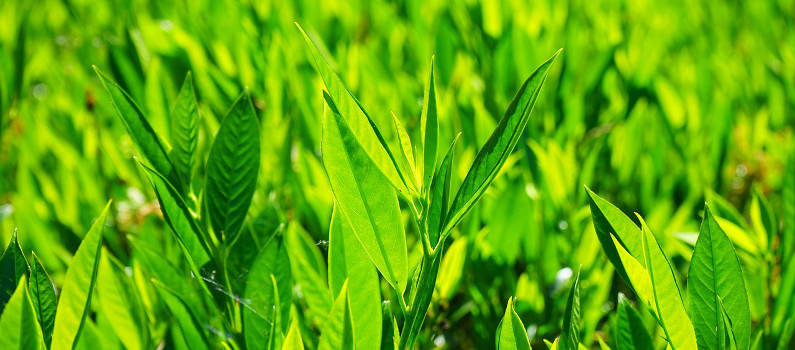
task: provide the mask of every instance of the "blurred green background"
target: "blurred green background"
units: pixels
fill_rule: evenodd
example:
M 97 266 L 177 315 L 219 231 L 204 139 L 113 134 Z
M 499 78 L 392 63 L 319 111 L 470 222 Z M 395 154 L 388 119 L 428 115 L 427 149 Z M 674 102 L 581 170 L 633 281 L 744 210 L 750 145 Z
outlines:
M 262 168 L 250 218 L 265 231 L 291 222 L 304 228 L 324 255 L 332 200 L 319 152 L 323 84 L 309 62 L 295 21 L 323 40 L 342 77 L 392 143 L 397 143 L 389 112 L 399 115 L 415 139 L 419 139 L 421 100 L 433 55 L 435 60 L 442 146 L 462 131 L 455 160 L 454 188 L 461 182 L 479 146 L 484 144 L 524 77 L 559 48 L 565 48 L 544 87 L 523 139 L 484 199 L 454 234 L 452 248 L 460 252 L 445 260 L 421 347 L 488 348 L 509 295 L 517 295 L 517 311 L 530 329 L 533 345 L 558 334 L 567 278 L 582 265 L 584 344 L 591 344 L 609 328 L 617 291 L 626 291 L 602 253 L 595 236 L 582 185 L 587 185 L 625 210 L 641 212 L 680 271 L 685 272 L 704 201 L 719 202 L 743 256 L 754 321 L 763 325 L 769 308 L 761 294 L 777 292 L 778 260 L 742 241 L 754 236 L 753 193 L 780 209 L 782 184 L 795 176 L 789 155 L 795 152 L 795 1 L 764 1 L 570 1 L 472 0 L 452 2 L 428 0 L 393 3 L 382 1 L 164 1 L 8 0 L 0 2 L 0 244 L 6 245 L 16 227 L 24 251 L 35 250 L 59 286 L 69 260 L 91 222 L 110 197 L 114 200 L 105 239 L 108 250 L 125 266 L 131 260 L 129 237 L 160 243 L 165 254 L 179 254 L 166 233 L 153 193 L 132 157 L 137 151 L 90 66 L 95 65 L 118 81 L 140 105 L 159 135 L 168 135 L 168 115 L 185 73 L 194 75 L 200 110 L 199 163 L 203 163 L 220 118 L 243 87 L 250 89 L 262 128 Z M 416 264 L 422 251 L 410 243 L 410 255 Z

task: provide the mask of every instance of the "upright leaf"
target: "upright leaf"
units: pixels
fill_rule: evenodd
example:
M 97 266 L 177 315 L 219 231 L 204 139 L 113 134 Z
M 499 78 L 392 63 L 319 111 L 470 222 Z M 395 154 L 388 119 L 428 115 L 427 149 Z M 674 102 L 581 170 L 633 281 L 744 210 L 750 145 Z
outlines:
M 300 326 L 297 317 L 292 320 L 292 322 L 283 344 L 280 350 L 304 350 L 304 346 L 300 330 Z
M 362 246 L 355 237 L 349 223 L 334 209 L 332 213 L 329 236 L 329 280 L 332 293 L 339 294 L 346 280 L 355 287 L 348 290 L 349 296 L 352 301 L 350 307 L 352 321 L 354 328 L 354 341 L 357 349 L 366 349 L 372 345 L 381 343 L 381 327 L 373 327 L 382 323 L 380 282 L 376 268 L 368 257 Z
M 324 119 L 323 135 L 321 147 L 323 160 L 340 213 L 349 223 L 355 237 L 359 240 L 368 256 L 388 282 L 397 290 L 402 292 L 406 286 L 408 275 L 406 241 L 397 196 L 384 177 L 376 168 L 370 158 L 352 133 L 346 121 L 340 114 L 330 96 L 323 94 L 330 110 Z
M 88 314 L 97 274 L 105 220 L 110 207 L 109 201 L 100 215 L 94 222 L 75 253 L 70 263 L 59 298 L 54 324 L 52 346 L 53 350 L 62 350 L 72 349 L 76 343 Z
M 421 118 L 421 129 L 423 137 L 424 175 L 423 183 L 425 187 L 431 182 L 434 175 L 438 140 L 438 126 L 437 107 L 434 74 L 434 61 L 432 57 L 428 83 L 425 90 Z
M 113 264 L 107 253 L 101 254 L 97 279 L 97 289 L 99 305 L 104 315 L 109 321 L 111 327 L 123 345 L 128 349 L 143 349 L 142 341 L 143 337 L 136 319 L 130 302 L 126 294 L 126 289 L 117 276 L 117 268 Z
M 598 238 L 608 258 L 614 266 L 619 274 L 625 281 L 630 282 L 613 241 L 613 235 L 633 257 L 643 256 L 641 240 L 642 235 L 640 230 L 634 222 L 619 209 L 609 202 L 596 194 L 586 187 L 594 226 Z M 641 265 L 645 267 L 645 259 L 638 259 Z
M 181 183 L 185 184 L 185 191 L 181 194 L 186 195 L 190 192 L 190 186 L 191 182 L 198 136 L 198 112 L 192 76 L 188 71 L 173 108 L 170 118 L 170 134 L 173 148 L 171 152 L 171 159 L 175 167 Z
M 0 336 L 0 349 L 6 349 L 45 350 L 46 348 L 42 335 L 28 291 L 26 277 L 22 276 L 17 287 L 8 302 L 5 309 L 0 317 L 0 330 L 2 330 L 2 336 Z
M 213 230 L 220 241 L 228 240 L 233 241 L 240 229 L 245 218 L 255 190 L 259 170 L 260 154 L 259 126 L 248 92 L 243 92 L 236 100 L 224 119 L 216 135 L 207 161 L 205 190 L 208 213 Z
M 404 126 L 394 112 L 392 114 L 393 123 L 395 127 L 404 160 L 408 167 L 413 180 L 408 182 L 412 187 L 417 188 L 418 172 L 416 166 L 416 160 L 414 156 L 413 147 L 411 140 Z
M 421 264 L 416 286 L 412 291 L 413 296 L 410 309 L 401 334 L 398 349 L 412 349 L 415 341 L 421 330 L 425 318 L 431 302 L 444 250 L 440 250 L 431 255 L 424 256 Z
M 209 238 L 204 232 L 185 202 L 182 197 L 173 186 L 171 186 L 165 178 L 155 170 L 141 163 L 139 163 L 145 171 L 158 199 L 159 204 L 165 220 L 185 253 L 186 257 L 190 258 L 191 265 L 199 268 L 209 261 L 211 252 Z
M 29 268 L 17 238 L 17 231 L 15 230 L 12 236 L 12 239 L 0 258 L 0 312 L 1 314 L 6 304 L 14 292 L 21 278 L 28 274 Z
M 199 320 L 180 296 L 176 292 L 169 288 L 159 281 L 155 280 L 153 282 L 160 296 L 170 311 L 181 331 L 183 335 L 185 343 L 189 346 L 190 349 L 202 350 L 210 348 L 209 343 Z
M 278 332 L 286 332 L 292 295 L 292 285 L 289 258 L 281 235 L 276 233 L 266 244 L 257 256 L 248 274 L 244 295 L 245 302 L 243 309 L 243 322 L 246 345 L 249 349 L 265 349 L 275 335 L 266 331 L 272 328 Z M 278 320 L 282 320 L 282 324 L 275 324 Z M 277 281 L 274 287 L 273 280 Z
M 530 350 L 531 348 L 525 328 L 521 320 L 515 311 L 513 298 L 510 298 L 504 315 L 498 326 L 496 333 L 496 350 Z
M 689 301 L 699 349 L 719 349 L 719 339 L 725 335 L 717 332 L 721 316 L 720 300 L 725 308 L 739 349 L 748 349 L 750 345 L 751 327 L 749 303 L 740 264 L 731 242 L 713 217 L 709 207 L 705 206 L 704 217 L 691 261 L 688 280 Z
M 542 64 L 525 80 L 494 131 L 486 143 L 482 146 L 459 189 L 453 201 L 445 231 L 452 229 L 468 213 L 496 176 L 523 134 L 533 108 L 550 67 L 562 50 L 558 50 L 555 54 Z
M 297 222 L 291 222 L 288 228 L 285 241 L 291 266 L 291 270 L 295 281 L 296 287 L 300 290 L 300 294 L 307 305 L 307 318 L 317 325 L 326 323 L 333 302 L 333 298 L 327 285 L 326 262 L 315 243 Z
M 351 318 L 348 290 L 348 282 L 346 281 L 343 285 L 339 294 L 335 301 L 329 316 L 329 320 L 322 326 L 318 350 L 350 350 L 354 349 L 353 332 L 354 332 Z
M 180 176 L 171 161 L 168 155 L 169 151 L 168 147 L 164 144 L 151 126 L 141 110 L 123 88 L 116 83 L 94 66 L 94 70 L 108 93 L 110 94 L 113 106 L 120 118 L 121 118 L 131 137 L 144 156 L 158 172 L 165 175 L 174 186 L 182 191 L 184 187 L 180 180 Z
M 579 276 L 579 271 L 570 290 L 567 300 L 562 328 L 562 333 L 560 337 L 560 348 L 563 350 L 575 350 L 579 349 L 580 329 L 580 323 Z
M 322 43 L 314 40 L 296 23 L 297 27 L 303 36 L 316 70 L 321 76 L 329 95 L 336 105 L 349 127 L 351 132 L 361 145 L 364 152 L 369 156 L 376 167 L 383 175 L 397 190 L 406 195 L 408 181 L 398 171 L 397 162 L 388 147 L 385 140 L 373 121 L 358 101 L 349 91 L 320 50 Z
M 653 343 L 648 331 L 645 327 L 642 319 L 640 315 L 630 304 L 626 298 L 620 297 L 617 313 L 615 335 L 617 350 L 635 350 L 654 349 Z
M 31 261 L 31 276 L 29 289 L 31 298 L 35 309 L 38 321 L 41 326 L 44 342 L 48 347 L 51 343 L 56 311 L 57 301 L 55 292 L 52 281 L 34 252 Z
M 438 170 L 431 181 L 428 197 L 430 203 L 427 215 L 425 217 L 427 221 L 427 230 L 431 247 L 435 249 L 438 244 L 446 220 L 449 201 L 449 196 L 452 172 L 452 161 L 454 148 L 458 139 L 458 135 L 448 150 Z

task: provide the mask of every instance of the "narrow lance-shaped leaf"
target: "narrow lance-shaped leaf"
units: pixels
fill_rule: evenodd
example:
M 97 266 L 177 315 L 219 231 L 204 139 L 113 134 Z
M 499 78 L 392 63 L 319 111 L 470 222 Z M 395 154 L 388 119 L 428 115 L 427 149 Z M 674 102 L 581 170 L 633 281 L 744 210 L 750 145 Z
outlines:
M 133 312 L 131 305 L 125 294 L 125 288 L 117 276 L 118 269 L 105 252 L 101 254 L 98 272 L 97 283 L 97 292 L 99 305 L 104 315 L 109 321 L 111 327 L 123 345 L 128 349 L 141 349 L 143 345 L 141 341 L 142 335 L 135 318 Z
M 510 298 L 507 305 L 505 313 L 497 328 L 496 335 L 496 350 L 530 350 L 531 348 L 525 328 L 521 320 L 515 311 L 513 298 Z
M 332 213 L 329 235 L 329 283 L 333 294 L 339 294 L 346 279 L 355 287 L 348 290 L 349 296 L 352 301 L 350 307 L 352 320 L 354 328 L 354 341 L 357 349 L 365 349 L 375 344 L 380 344 L 382 328 L 372 326 L 382 324 L 381 311 L 381 296 L 379 276 L 375 267 L 368 257 L 362 246 L 354 235 L 349 223 L 334 209 Z
M 63 350 L 72 349 L 76 343 L 87 317 L 96 279 L 99 261 L 99 257 L 105 221 L 111 203 L 109 201 L 100 215 L 94 222 L 75 253 L 69 265 L 59 299 L 55 319 L 52 344 L 52 350 Z
M 289 317 L 289 305 L 291 304 L 292 290 L 290 263 L 282 237 L 279 233 L 275 233 L 261 250 L 254 262 L 249 273 L 244 293 L 245 305 L 243 305 L 243 322 L 245 339 L 247 347 L 251 349 L 265 349 L 274 335 L 266 331 L 272 328 L 278 332 L 286 331 Z M 279 324 L 276 320 L 283 320 L 283 324 Z M 288 306 L 281 309 L 281 305 Z M 276 286 L 272 281 L 276 280 Z
M 558 50 L 555 54 L 542 64 L 525 80 L 494 131 L 487 141 L 481 148 L 460 187 L 451 205 L 449 217 L 446 224 L 445 232 L 451 230 L 471 209 L 492 182 L 518 142 L 524 131 L 542 86 L 548 74 L 549 69 L 562 50 Z
M 437 249 L 441 233 L 444 228 L 444 224 L 448 213 L 447 213 L 452 172 L 452 161 L 455 145 L 460 135 L 460 132 L 450 146 L 438 170 L 434 176 L 430 186 L 428 197 L 430 202 L 428 212 L 425 218 L 427 221 L 427 230 L 431 247 Z
M 654 349 L 653 343 L 648 331 L 645 327 L 642 319 L 639 313 L 632 307 L 627 299 L 620 295 L 617 314 L 615 334 L 616 350 L 635 350 Z
M 691 261 L 688 277 L 688 285 L 689 301 L 699 349 L 719 349 L 720 339 L 725 335 L 717 332 L 721 316 L 721 299 L 731 322 L 731 326 L 739 349 L 748 349 L 750 345 L 751 329 L 750 312 L 747 293 L 739 261 L 730 240 L 715 220 L 709 207 L 705 205 L 705 211 L 700 232 Z
M 435 170 L 435 165 L 437 152 L 438 136 L 438 123 L 436 94 L 434 76 L 434 60 L 432 57 L 428 82 L 426 86 L 421 117 L 421 129 L 423 137 L 424 157 L 424 164 L 423 169 L 424 173 L 423 186 L 428 186 L 432 180 Z
M 181 331 L 185 342 L 191 349 L 202 350 L 210 348 L 208 341 L 200 322 L 189 307 L 179 295 L 159 281 L 152 280 L 160 296 L 170 311 Z
M 560 337 L 560 348 L 563 350 L 576 350 L 579 348 L 580 330 L 580 320 L 579 279 L 580 275 L 579 271 L 570 290 L 567 300 L 562 328 L 562 333 Z
M 198 125 L 198 112 L 192 76 L 188 71 L 173 107 L 170 118 L 170 134 L 173 148 L 170 153 L 172 162 L 181 181 L 185 186 L 185 190 L 182 194 L 187 196 L 189 194 L 196 149 L 197 145 Z
M 298 29 L 304 37 L 310 55 L 315 68 L 321 76 L 326 87 L 328 94 L 335 103 L 341 114 L 345 119 L 352 133 L 361 145 L 365 153 L 369 156 L 376 167 L 393 186 L 404 195 L 409 195 L 405 192 L 411 182 L 406 180 L 398 170 L 397 162 L 380 132 L 373 121 L 358 101 L 347 88 L 331 66 L 329 62 L 320 50 L 322 43 L 313 39 L 296 23 Z
M 49 346 L 51 342 L 57 304 L 56 296 L 52 281 L 35 253 L 32 253 L 31 265 L 30 294 L 42 332 L 45 343 Z
M 630 254 L 637 258 L 643 256 L 641 240 L 641 231 L 634 222 L 619 209 L 609 202 L 596 194 L 586 187 L 595 231 L 600 242 L 608 258 L 614 266 L 621 277 L 627 282 L 631 282 L 623 265 L 613 242 L 613 235 L 617 239 Z M 638 262 L 645 268 L 645 259 L 638 258 Z
M 110 94 L 113 106 L 119 116 L 122 120 L 129 134 L 144 156 L 158 172 L 165 175 L 174 186 L 182 192 L 184 187 L 177 172 L 168 155 L 169 149 L 161 140 L 147 120 L 143 113 L 126 91 L 102 72 L 98 68 L 94 66 L 94 70 L 108 93 Z
M 400 145 L 404 161 L 407 165 L 412 178 L 410 183 L 416 188 L 418 179 L 418 171 L 416 167 L 416 161 L 413 150 L 413 146 L 410 138 L 404 126 L 393 111 L 392 117 Z
M 294 317 L 284 341 L 281 350 L 305 350 L 300 330 L 299 322 L 297 317 Z
M 138 163 L 145 171 L 158 199 L 159 204 L 164 218 L 183 249 L 185 254 L 191 260 L 191 265 L 198 268 L 202 266 L 210 260 L 211 249 L 208 235 L 206 235 L 199 225 L 182 197 L 173 186 L 171 186 L 163 176 L 153 169 L 142 163 Z
M 653 289 L 655 306 L 657 310 L 657 315 L 666 334 L 669 342 L 674 349 L 696 349 L 696 338 L 693 326 L 687 314 L 673 268 L 661 248 L 643 219 L 638 215 L 642 228 L 642 244 L 644 248 L 646 264 Z
M 413 296 L 410 309 L 407 318 L 404 322 L 398 349 L 412 349 L 416 339 L 420 332 L 429 307 L 432 299 L 433 293 L 442 259 L 443 255 L 443 246 L 439 251 L 435 252 L 433 256 L 425 255 L 420 267 L 420 272 L 416 286 L 412 292 Z
M 346 281 L 335 301 L 329 316 L 329 320 L 322 326 L 318 349 L 321 350 L 354 350 L 353 333 L 354 332 L 351 317 L 348 289 L 348 282 Z
M 224 119 L 215 137 L 207 162 L 205 191 L 208 217 L 217 238 L 221 241 L 233 241 L 242 226 L 252 199 L 256 186 L 260 162 L 260 150 L 259 125 L 247 91 L 244 91 L 236 100 Z
M 0 349 L 7 349 L 44 350 L 46 347 L 42 335 L 28 291 L 27 286 L 27 279 L 23 275 L 17 287 L 8 302 L 4 311 L 0 317 L 0 329 L 2 329 L 2 336 L 0 336 Z
M 17 230 L 14 230 L 11 241 L 0 258 L 0 313 L 2 312 L 6 304 L 14 292 L 17 285 L 20 279 L 28 274 L 29 268 L 17 238 Z
M 359 240 L 368 256 L 388 282 L 397 290 L 402 292 L 406 286 L 408 275 L 406 241 L 397 196 L 382 174 L 378 172 L 372 161 L 351 132 L 346 121 L 340 114 L 330 96 L 323 94 L 330 110 L 324 119 L 323 135 L 321 147 L 323 160 L 340 213 L 349 222 L 355 237 Z

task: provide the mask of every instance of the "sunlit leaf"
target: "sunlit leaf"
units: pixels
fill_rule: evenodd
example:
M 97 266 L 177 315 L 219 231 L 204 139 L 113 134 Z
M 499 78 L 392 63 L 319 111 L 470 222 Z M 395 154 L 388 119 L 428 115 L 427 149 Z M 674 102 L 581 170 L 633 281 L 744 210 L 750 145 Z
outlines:
M 560 339 L 560 348 L 564 350 L 575 350 L 579 349 L 580 329 L 580 302 L 579 271 L 571 287 L 567 300 Z
M 29 267 L 17 239 L 16 229 L 12 235 L 12 239 L 0 258 L 0 314 L 5 306 L 5 305 L 11 297 L 17 286 L 20 279 L 29 274 Z
M 320 341 L 318 347 L 319 350 L 350 350 L 354 349 L 353 328 L 349 303 L 350 303 L 348 291 L 348 282 L 346 281 L 343 285 L 338 296 L 335 301 L 331 310 L 328 321 L 321 328 Z
M 51 343 L 56 311 L 57 301 L 53 284 L 37 255 L 33 252 L 30 266 L 31 276 L 29 288 L 31 297 L 42 332 L 45 344 L 49 345 Z
M 27 289 L 27 279 L 23 275 L 18 285 L 8 302 L 0 318 L 0 329 L 2 329 L 2 336 L 0 336 L 0 349 L 9 349 L 42 350 L 46 349 L 41 330 L 39 326 L 33 305 Z
M 286 332 L 289 319 L 289 307 L 292 297 L 290 263 L 284 243 L 280 234 L 277 233 L 268 241 L 255 260 L 249 272 L 244 294 L 245 304 L 243 308 L 243 319 L 244 333 L 247 347 L 265 349 L 275 335 L 269 331 L 273 329 L 277 332 Z
M 497 328 L 496 335 L 496 350 L 530 350 L 531 348 L 525 328 L 521 320 L 514 309 L 514 299 L 510 297 L 504 315 Z
M 434 77 L 434 61 L 432 58 L 429 76 L 424 95 L 422 112 L 421 117 L 421 129 L 423 137 L 424 177 L 423 182 L 424 186 L 428 186 L 431 182 L 434 176 L 438 141 L 439 136 L 438 127 L 436 92 Z
M 170 117 L 170 133 L 173 149 L 171 150 L 170 157 L 175 167 L 181 181 L 186 187 L 182 195 L 187 195 L 190 191 L 193 170 L 198 137 L 198 113 L 193 81 L 192 74 L 188 72 L 173 107 Z

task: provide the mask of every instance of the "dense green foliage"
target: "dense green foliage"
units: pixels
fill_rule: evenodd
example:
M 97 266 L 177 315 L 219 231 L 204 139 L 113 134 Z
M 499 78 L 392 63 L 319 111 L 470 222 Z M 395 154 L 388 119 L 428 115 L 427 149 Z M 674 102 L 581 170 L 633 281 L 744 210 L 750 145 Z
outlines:
M 0 2 L 0 243 L 0 349 L 429 349 L 582 349 L 788 349 L 795 329 L 795 33 L 795 2 L 778 0 L 727 3 L 712 1 L 414 1 L 396 4 L 378 1 L 10 1 Z

